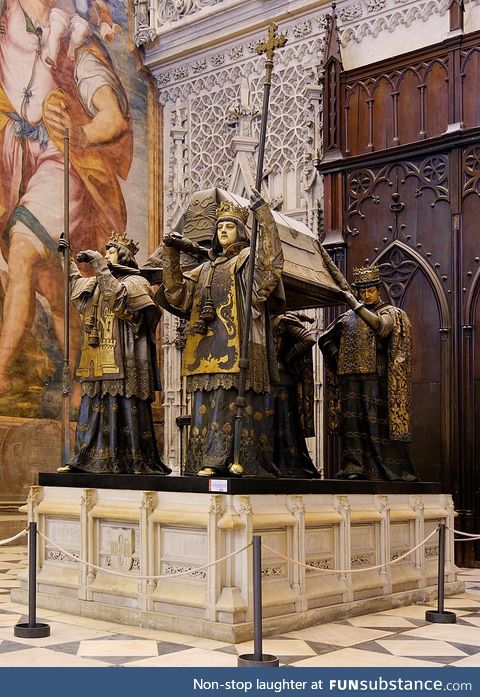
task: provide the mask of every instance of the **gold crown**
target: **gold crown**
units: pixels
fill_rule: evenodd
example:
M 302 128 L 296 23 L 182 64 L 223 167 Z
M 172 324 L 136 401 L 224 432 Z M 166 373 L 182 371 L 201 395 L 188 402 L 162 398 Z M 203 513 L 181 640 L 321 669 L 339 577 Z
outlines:
M 110 237 L 107 242 L 107 246 L 110 244 L 115 244 L 122 245 L 128 249 L 134 257 L 138 253 L 139 249 L 139 243 L 132 240 L 123 235 L 116 234 L 113 230 Z
M 217 220 L 227 218 L 234 218 L 240 220 L 243 224 L 247 223 L 249 213 L 249 209 L 238 205 L 230 201 L 224 201 L 219 204 L 216 210 L 216 216 Z
M 357 267 L 353 269 L 353 285 L 357 287 L 364 287 L 372 285 L 379 285 L 381 282 L 380 275 L 380 271 L 379 267 L 375 265 L 375 266 L 360 267 L 360 268 Z

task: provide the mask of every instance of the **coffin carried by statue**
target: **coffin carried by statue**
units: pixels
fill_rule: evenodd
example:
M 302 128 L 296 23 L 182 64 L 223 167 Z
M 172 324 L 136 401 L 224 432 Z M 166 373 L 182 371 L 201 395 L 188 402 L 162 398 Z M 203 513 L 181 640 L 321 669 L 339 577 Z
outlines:
M 342 295 L 325 264 L 317 237 L 306 225 L 277 211 L 272 211 L 282 243 L 284 258 L 284 268 L 282 276 L 286 299 L 286 310 L 297 310 L 338 304 L 342 302 Z M 193 195 L 186 211 L 178 219 L 173 230 L 200 244 L 206 259 L 216 223 L 215 210 L 222 201 L 231 201 L 241 206 L 248 207 L 248 200 L 237 195 L 219 188 L 200 191 Z M 152 283 L 161 283 L 162 276 L 156 255 L 154 253 L 141 270 Z M 183 254 L 182 267 L 195 266 L 199 263 L 198 257 L 194 259 Z

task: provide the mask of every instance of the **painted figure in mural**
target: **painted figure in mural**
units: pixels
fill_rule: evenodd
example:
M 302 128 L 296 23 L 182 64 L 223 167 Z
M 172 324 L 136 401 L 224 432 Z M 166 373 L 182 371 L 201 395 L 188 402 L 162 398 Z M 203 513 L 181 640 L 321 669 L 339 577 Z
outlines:
M 330 429 L 340 433 L 342 454 L 341 468 L 336 477 L 347 479 L 376 479 L 414 481 L 418 478 L 409 452 L 412 354 L 412 338 L 410 321 L 404 311 L 382 301 L 379 290 L 381 283 L 378 266 L 354 269 L 354 288 L 358 291 L 359 299 L 351 292 L 344 291 L 345 300 L 351 309 L 336 319 L 320 337 L 319 344 L 326 359 L 329 378 L 328 416 Z
M 165 237 L 163 249 L 163 276 L 165 297 L 170 305 L 188 315 L 187 339 L 183 357 L 182 375 L 186 376 L 187 389 L 191 395 L 191 426 L 184 473 L 210 477 L 220 474 L 241 474 L 233 463 L 233 442 L 240 353 L 249 253 L 249 241 L 246 233 L 247 209 L 225 200 L 217 208 L 215 233 L 212 240 L 211 259 L 188 273 L 181 273 L 180 254 L 184 241 L 173 234 Z M 281 472 L 274 463 L 273 426 L 270 391 L 272 382 L 278 382 L 278 370 L 274 351 L 271 324 L 266 304 L 268 298 L 277 287 L 283 269 L 283 253 L 275 222 L 268 206 L 256 191 L 252 197 L 251 208 L 259 223 L 259 239 L 255 262 L 246 400 L 241 428 L 240 463 L 244 475 L 279 476 Z
M 279 383 L 272 385 L 272 407 L 274 414 L 274 460 L 283 477 L 316 477 L 320 476 L 311 459 L 306 443 L 305 438 L 314 436 L 314 389 L 312 348 L 316 342 L 316 332 L 306 327 L 305 322 L 314 322 L 307 315 L 288 312 L 273 318 L 273 333 L 278 365 Z
M 74 250 L 103 247 L 112 229 L 123 232 L 126 224 L 126 209 L 118 178 L 126 179 L 132 159 L 132 137 L 127 97 L 102 41 L 114 33 L 115 28 L 104 0 L 21 0 L 0 0 L 1 23 L 0 46 L 0 151 L 2 178 L 0 190 L 0 224 L 2 228 L 1 248 L 8 265 L 8 284 L 5 290 L 2 330 L 0 336 L 0 394 L 8 392 L 11 386 L 9 371 L 25 333 L 32 323 L 35 290 L 49 302 L 58 341 L 63 344 L 62 274 L 56 250 L 63 225 L 63 140 L 65 127 L 70 131 L 70 232 Z
M 159 383 L 154 334 L 161 313 L 152 298 L 152 288 L 140 274 L 135 256 L 139 246 L 124 236 L 112 234 L 104 258 L 98 251 L 86 250 L 77 254 L 77 261 L 91 265 L 94 277 L 83 277 L 72 260 L 69 273 L 71 300 L 83 319 L 82 337 L 75 372 L 82 388 L 82 397 L 76 430 L 75 451 L 71 464 L 61 467 L 59 471 L 80 471 L 115 474 L 168 474 L 171 470 L 163 465 L 159 456 L 154 432 L 151 405 Z

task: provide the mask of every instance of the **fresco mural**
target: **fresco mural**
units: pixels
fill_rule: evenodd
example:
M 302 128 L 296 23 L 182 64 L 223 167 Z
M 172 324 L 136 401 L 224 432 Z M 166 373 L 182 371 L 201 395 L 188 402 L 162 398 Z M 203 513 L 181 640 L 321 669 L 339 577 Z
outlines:
M 146 255 L 147 245 L 148 135 L 147 112 L 148 79 L 138 72 L 134 54 L 129 51 L 127 1 L 119 0 L 0 0 L 0 310 L 0 501 L 16 480 L 23 491 L 29 477 L 19 464 L 26 459 L 42 470 L 53 459 L 50 469 L 58 465 L 55 420 L 60 419 L 62 395 L 61 383 L 63 328 L 63 275 L 57 245 L 63 226 L 63 137 L 65 126 L 70 129 L 70 231 L 73 253 L 85 248 L 102 249 L 112 230 L 135 236 Z M 48 425 L 50 452 L 40 451 L 35 455 L 42 426 Z M 71 361 L 75 357 L 79 332 L 78 317 L 72 316 Z

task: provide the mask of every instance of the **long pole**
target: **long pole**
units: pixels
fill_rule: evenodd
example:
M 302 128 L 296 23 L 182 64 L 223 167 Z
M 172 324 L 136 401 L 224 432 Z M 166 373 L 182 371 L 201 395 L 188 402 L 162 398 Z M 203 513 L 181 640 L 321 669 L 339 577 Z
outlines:
M 38 623 L 36 614 L 37 594 L 37 523 L 33 521 L 29 522 L 28 549 L 28 593 L 29 607 L 28 622 L 17 623 L 14 627 L 14 636 L 22 638 L 42 638 L 50 636 L 50 626 L 45 623 Z
M 69 280 L 70 252 L 69 193 L 69 129 L 65 127 L 64 136 L 64 229 L 63 233 L 66 244 L 63 248 L 64 266 L 64 349 L 62 383 L 63 404 L 62 415 L 62 464 L 65 465 L 69 463 L 70 459 L 70 352 L 69 348 L 70 340 L 70 303 Z
M 253 217 L 247 278 L 245 309 L 239 366 L 240 366 L 238 392 L 236 403 L 237 408 L 234 435 L 234 447 L 233 464 L 237 473 L 242 471 L 239 461 L 240 457 L 240 438 L 241 426 L 245 404 L 245 393 L 247 372 L 249 365 L 248 354 L 252 309 L 253 286 L 258 227 L 257 217 Z M 256 50 L 258 54 L 266 54 L 265 66 L 266 70 L 263 95 L 263 103 L 260 130 L 255 188 L 260 191 L 263 178 L 264 159 L 272 73 L 274 64 L 273 59 L 275 50 L 285 45 L 287 40 L 284 34 L 276 35 L 277 25 L 273 23 L 269 26 L 267 40 L 258 44 Z
M 437 594 L 437 610 L 427 610 L 425 614 L 425 620 L 434 623 L 456 623 L 456 613 L 444 609 L 445 589 L 445 557 L 446 535 L 446 525 L 443 523 L 438 525 L 438 565 Z
M 254 625 L 254 661 L 261 661 L 263 653 L 262 640 L 262 588 L 261 565 L 261 536 L 253 535 L 253 603 Z

